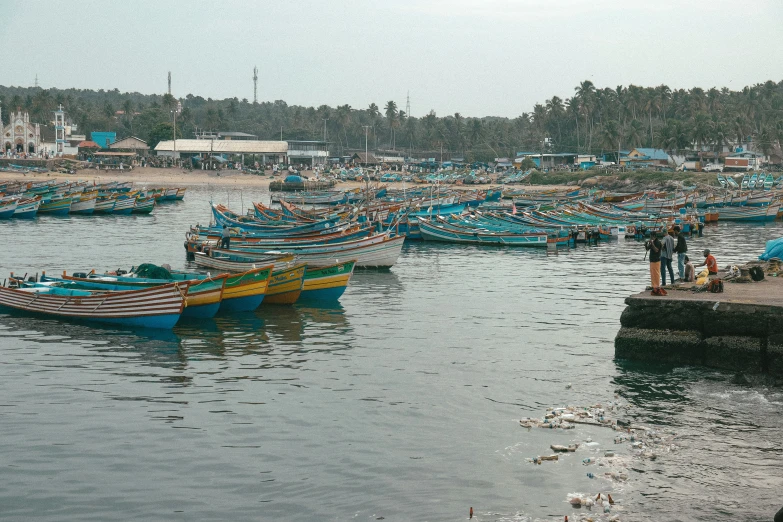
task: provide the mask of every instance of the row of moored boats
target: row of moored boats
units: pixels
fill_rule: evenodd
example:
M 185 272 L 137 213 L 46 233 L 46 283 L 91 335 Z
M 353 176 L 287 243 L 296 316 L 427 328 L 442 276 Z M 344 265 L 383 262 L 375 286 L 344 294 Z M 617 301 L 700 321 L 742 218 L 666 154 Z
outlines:
M 113 214 L 122 215 L 151 213 L 158 202 L 183 200 L 187 188 L 158 188 L 134 190 L 131 182 L 122 183 L 116 182 L 101 184 L 81 181 L 71 182 L 46 181 L 33 183 L 10 183 L 0 184 L 0 219 L 20 218 L 29 219 L 35 218 L 39 213 L 58 216 L 71 215 Z

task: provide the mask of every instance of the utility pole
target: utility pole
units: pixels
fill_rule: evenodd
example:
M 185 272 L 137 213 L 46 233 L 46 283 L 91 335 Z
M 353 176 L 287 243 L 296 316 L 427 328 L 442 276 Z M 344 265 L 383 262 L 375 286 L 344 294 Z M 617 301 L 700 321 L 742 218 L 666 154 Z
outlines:
M 365 130 L 365 163 L 369 162 L 368 161 L 368 130 L 370 126 L 368 125 L 364 125 L 363 127 Z
M 253 74 L 254 90 L 254 94 L 253 103 L 256 104 L 257 102 L 257 87 L 258 75 L 258 71 L 257 67 L 254 67 Z

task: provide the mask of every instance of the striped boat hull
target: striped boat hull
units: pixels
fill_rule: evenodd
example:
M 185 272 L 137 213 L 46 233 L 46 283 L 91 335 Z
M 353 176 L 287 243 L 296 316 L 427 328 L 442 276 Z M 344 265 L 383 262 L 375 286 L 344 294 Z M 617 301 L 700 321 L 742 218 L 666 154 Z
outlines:
M 135 198 L 121 198 L 117 199 L 113 210 L 113 214 L 125 215 L 129 215 L 133 210 L 135 206 Z
M 66 215 L 70 213 L 72 202 L 72 198 L 62 198 L 64 199 L 54 200 L 42 203 L 39 209 L 39 213 L 46 213 L 54 215 Z
M 15 310 L 69 319 L 92 321 L 126 326 L 171 329 L 176 323 L 184 308 L 187 282 L 164 285 L 146 289 L 117 292 L 96 293 L 89 295 L 59 295 L 0 287 L 0 306 Z

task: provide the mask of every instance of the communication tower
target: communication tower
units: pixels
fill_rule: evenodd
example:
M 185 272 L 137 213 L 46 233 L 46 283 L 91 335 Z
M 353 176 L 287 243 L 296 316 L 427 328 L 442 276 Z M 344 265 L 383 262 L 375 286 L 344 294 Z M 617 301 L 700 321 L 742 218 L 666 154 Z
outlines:
M 171 73 L 169 70 L 168 75 L 168 94 L 171 95 Z
M 407 94 L 406 109 L 406 117 L 410 117 L 411 116 L 410 111 L 410 97 L 409 90 Z
M 257 87 L 258 75 L 258 71 L 257 67 L 254 67 L 253 75 L 254 89 L 254 101 L 253 99 L 254 104 L 257 103 Z

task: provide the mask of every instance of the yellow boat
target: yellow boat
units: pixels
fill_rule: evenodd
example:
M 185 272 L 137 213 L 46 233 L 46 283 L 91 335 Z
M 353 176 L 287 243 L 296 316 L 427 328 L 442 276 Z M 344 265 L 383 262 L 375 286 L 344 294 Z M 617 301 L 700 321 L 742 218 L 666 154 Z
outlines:
M 296 302 L 300 296 L 303 286 L 306 264 L 298 264 L 291 268 L 279 270 L 272 273 L 263 303 L 280 304 L 292 304 Z

